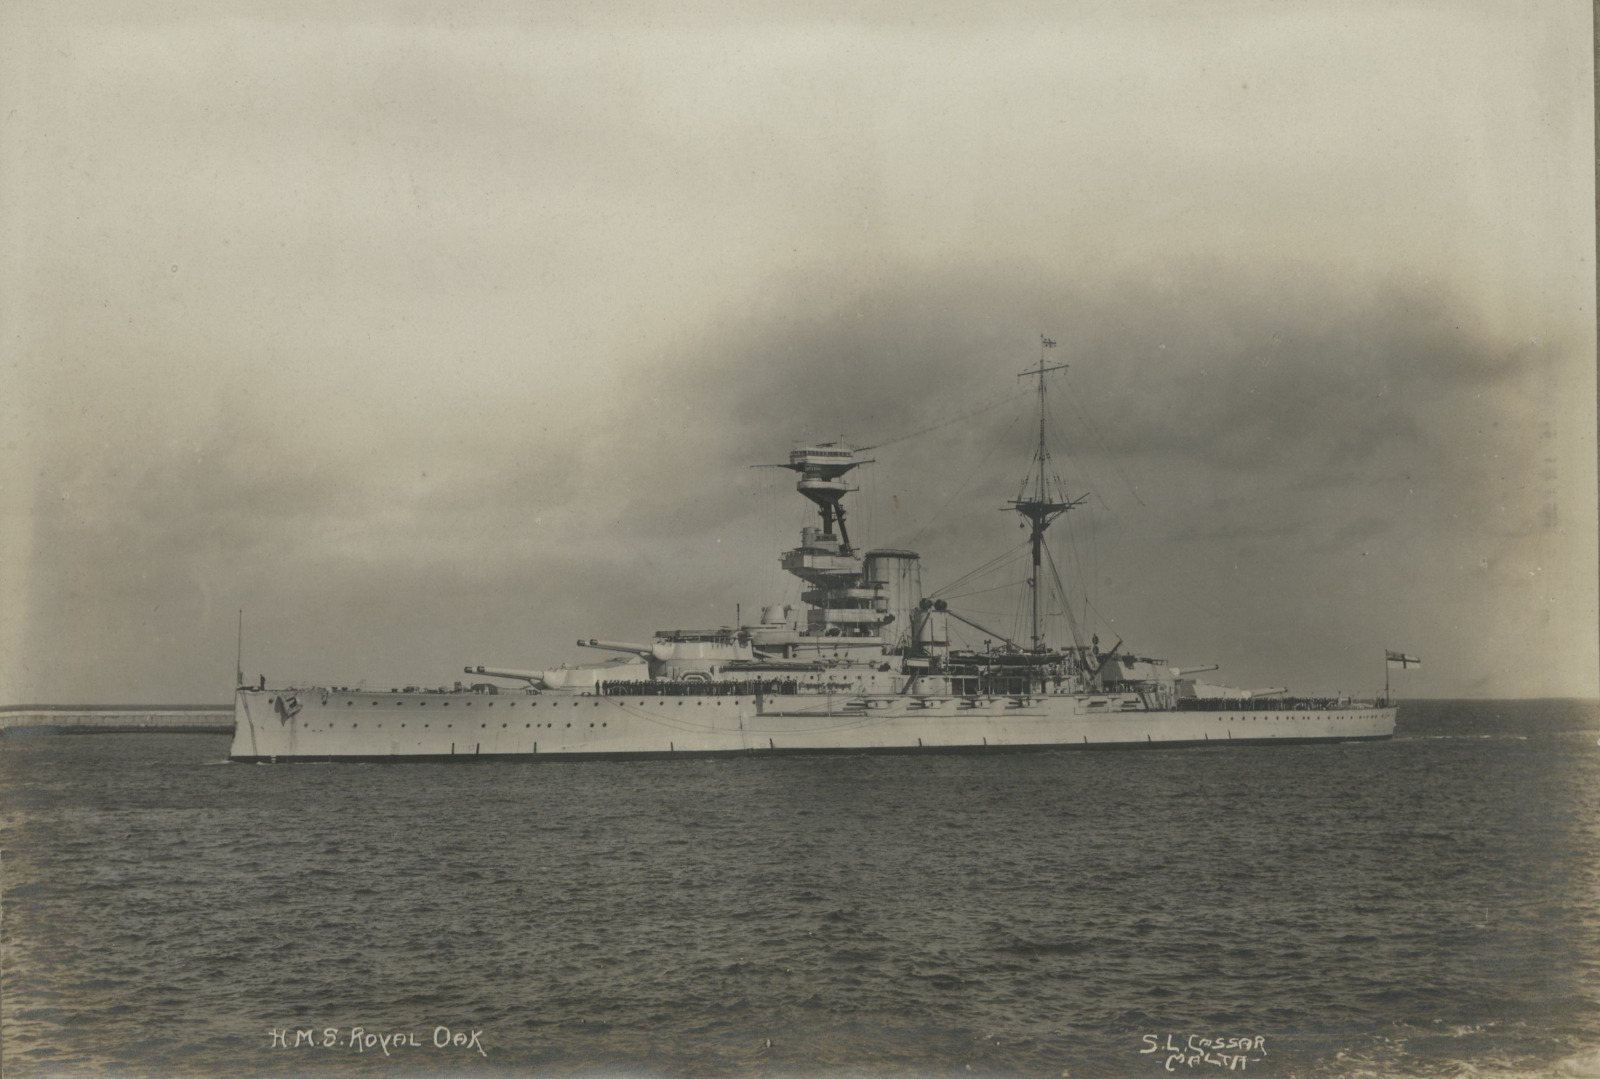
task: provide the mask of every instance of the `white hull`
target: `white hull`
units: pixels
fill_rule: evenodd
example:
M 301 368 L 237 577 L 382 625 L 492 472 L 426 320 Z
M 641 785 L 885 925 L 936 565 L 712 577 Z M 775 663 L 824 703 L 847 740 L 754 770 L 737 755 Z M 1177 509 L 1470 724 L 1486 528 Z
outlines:
M 236 697 L 236 727 L 230 755 L 235 761 L 424 760 L 582 758 L 844 752 L 1003 751 L 1383 739 L 1393 735 L 1396 709 L 1362 702 L 1281 711 L 1252 709 L 1247 702 L 1219 701 L 1205 709 L 1105 711 L 1126 706 L 1122 699 L 1080 695 L 932 700 L 803 695 L 727 695 L 604 696 L 569 694 L 380 693 L 300 688 L 295 690 L 240 690 Z M 279 703 L 291 693 L 298 712 Z

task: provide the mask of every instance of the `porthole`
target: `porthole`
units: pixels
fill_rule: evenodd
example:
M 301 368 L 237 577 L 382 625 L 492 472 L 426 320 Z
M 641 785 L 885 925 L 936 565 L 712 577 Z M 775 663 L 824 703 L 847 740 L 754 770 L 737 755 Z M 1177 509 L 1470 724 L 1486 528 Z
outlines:
M 353 706 L 353 700 L 349 701 L 347 701 L 347 707 Z
M 566 725 L 567 729 L 571 727 L 571 723 L 569 721 Z
M 507 724 L 503 723 L 502 726 L 502 728 L 506 728 Z
M 359 724 L 357 723 L 353 723 L 351 728 L 355 728 L 359 726 Z
M 486 724 L 480 724 L 480 728 L 486 728 Z
M 379 702 L 375 699 L 374 700 L 370 702 L 372 706 L 377 706 Z
M 396 700 L 394 704 L 398 707 L 403 705 L 403 701 L 399 700 Z

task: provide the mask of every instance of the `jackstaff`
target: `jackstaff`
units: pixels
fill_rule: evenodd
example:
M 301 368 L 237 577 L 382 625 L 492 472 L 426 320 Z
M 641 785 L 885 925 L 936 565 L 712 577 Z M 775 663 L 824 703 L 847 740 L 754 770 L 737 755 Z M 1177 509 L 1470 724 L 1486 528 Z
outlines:
M 1394 669 L 1407 669 L 1421 666 L 1421 661 L 1418 657 L 1407 654 L 1386 649 L 1385 701 L 1390 700 L 1390 687 L 1388 671 Z

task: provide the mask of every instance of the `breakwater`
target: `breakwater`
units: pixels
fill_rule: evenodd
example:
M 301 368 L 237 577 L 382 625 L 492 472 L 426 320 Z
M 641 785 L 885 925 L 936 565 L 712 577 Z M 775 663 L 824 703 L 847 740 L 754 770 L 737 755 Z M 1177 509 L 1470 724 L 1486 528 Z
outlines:
M 229 705 L 0 705 L 0 736 L 67 733 L 206 733 L 231 734 L 234 727 L 234 709 Z

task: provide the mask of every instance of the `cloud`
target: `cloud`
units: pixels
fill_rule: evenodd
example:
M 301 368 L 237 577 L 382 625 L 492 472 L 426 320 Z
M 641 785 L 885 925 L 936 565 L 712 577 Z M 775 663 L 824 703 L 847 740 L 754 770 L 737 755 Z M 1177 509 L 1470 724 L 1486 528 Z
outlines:
M 786 472 L 750 469 L 807 440 L 874 445 L 850 518 L 859 539 L 922 549 L 929 583 L 952 580 L 1019 538 L 1006 513 L 1034 444 L 1026 379 L 1042 332 L 1060 341 L 1051 388 L 1055 468 L 1089 503 L 1056 527 L 1084 545 L 1061 559 L 1097 608 L 1176 653 L 1217 647 L 1311 672 L 1319 653 L 1397 623 L 1458 656 L 1426 671 L 1457 685 L 1505 645 L 1447 638 L 1465 624 L 1569 652 L 1593 637 L 1580 609 L 1543 620 L 1553 592 L 1589 603 L 1592 452 L 1592 287 L 1587 61 L 1561 18 L 1371 8 L 1207 14 L 1113 5 L 1007 14 L 793 12 L 518 10 L 487 3 L 446 22 L 404 11 L 223 20 L 192 12 L 7 14 L 8 130 L 18 166 L 6 236 L 7 367 L 22 385 L 0 403 L 11 436 L 4 600 L 19 611 L 0 643 L 16 693 L 193 696 L 229 669 L 233 611 L 247 606 L 257 648 L 277 668 L 339 672 L 423 667 L 460 647 L 496 662 L 559 660 L 577 632 L 626 636 L 678 620 L 718 622 L 790 588 L 775 562 L 808 512 Z M 1315 641 L 1286 645 L 1314 611 Z
M 1094 498 L 1065 525 L 1087 549 L 1059 557 L 1109 633 L 1129 633 L 1146 651 L 1225 658 L 1270 682 L 1273 663 L 1311 669 L 1277 643 L 1307 608 L 1354 634 L 1409 602 L 1400 581 L 1437 575 L 1441 550 L 1479 551 L 1504 570 L 1505 588 L 1429 600 L 1490 619 L 1490 604 L 1536 605 L 1524 556 L 1537 532 L 1542 496 L 1524 484 L 1540 445 L 1523 428 L 1563 351 L 1508 343 L 1457 315 L 1458 299 L 1439 290 L 1359 288 L 1300 270 L 1289 278 L 1201 265 L 1162 280 L 1050 281 L 1030 266 L 986 267 L 982 273 L 907 269 L 871 284 L 789 274 L 766 281 L 766 304 L 722 315 L 568 408 L 506 397 L 446 397 L 422 409 L 353 400 L 285 408 L 237 400 L 158 432 L 131 424 L 97 428 L 113 452 L 83 454 L 71 440 L 56 443 L 36 492 L 32 603 L 41 642 L 75 640 L 141 669 L 172 670 L 189 624 L 225 644 L 235 609 L 244 605 L 269 665 L 337 680 L 375 671 L 392 681 L 449 656 L 516 663 L 570 658 L 573 635 L 632 637 L 675 623 L 719 624 L 793 590 L 774 564 L 809 513 L 786 470 L 754 471 L 800 442 L 880 443 L 851 503 L 852 531 L 863 544 L 918 545 L 928 586 L 952 580 L 1018 541 L 1014 523 L 996 511 L 1015 493 L 1035 439 L 1030 380 L 1017 375 L 1038 359 L 1037 331 L 1061 342 L 1047 357 L 1071 365 L 1050 382 L 1056 465 L 1072 492 Z M 114 620 L 83 625 L 90 608 L 134 612 L 154 630 L 133 644 Z M 88 657 L 58 652 L 35 662 L 65 678 Z

